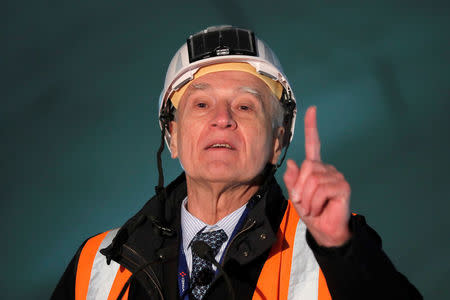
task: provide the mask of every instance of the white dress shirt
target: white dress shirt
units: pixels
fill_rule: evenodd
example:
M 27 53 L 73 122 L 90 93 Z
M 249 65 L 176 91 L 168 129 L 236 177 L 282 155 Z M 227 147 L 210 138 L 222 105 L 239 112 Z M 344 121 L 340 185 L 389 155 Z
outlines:
M 190 277 L 192 270 L 192 250 L 190 246 L 192 240 L 198 232 L 204 229 L 203 232 L 213 231 L 223 229 L 227 235 L 227 240 L 224 242 L 215 258 L 219 262 L 234 230 L 246 207 L 246 204 L 245 204 L 222 219 L 213 225 L 208 225 L 194 216 L 185 208 L 188 200 L 187 197 L 183 201 L 181 207 L 181 224 L 183 243 L 183 249 L 186 259 L 186 261 Z M 215 271 L 215 266 L 212 267 Z

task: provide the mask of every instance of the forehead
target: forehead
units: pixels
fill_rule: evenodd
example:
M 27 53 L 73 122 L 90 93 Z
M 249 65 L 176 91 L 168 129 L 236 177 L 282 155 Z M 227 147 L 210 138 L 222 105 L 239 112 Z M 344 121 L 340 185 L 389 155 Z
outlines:
M 268 86 L 259 78 L 249 73 L 241 71 L 221 71 L 219 72 L 209 73 L 198 78 L 191 82 L 184 93 L 183 98 L 191 94 L 196 91 L 201 90 L 207 91 L 212 90 L 249 93 L 253 94 L 259 98 L 264 98 L 272 93 L 271 92 Z

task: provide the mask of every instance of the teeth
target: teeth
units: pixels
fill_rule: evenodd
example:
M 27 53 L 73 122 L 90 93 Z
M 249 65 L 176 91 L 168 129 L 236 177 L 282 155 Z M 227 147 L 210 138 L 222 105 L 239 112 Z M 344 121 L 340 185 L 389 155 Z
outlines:
M 210 147 L 213 148 L 226 148 L 231 149 L 231 146 L 228 144 L 214 144 Z

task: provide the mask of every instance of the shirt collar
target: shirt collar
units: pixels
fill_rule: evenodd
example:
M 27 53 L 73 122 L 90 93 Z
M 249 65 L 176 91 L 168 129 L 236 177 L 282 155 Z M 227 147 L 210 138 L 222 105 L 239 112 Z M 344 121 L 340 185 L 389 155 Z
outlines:
M 213 231 L 223 229 L 227 235 L 227 241 L 224 242 L 227 243 L 233 232 L 242 214 L 245 210 L 246 204 L 245 204 L 228 215 L 220 220 L 214 225 L 210 225 L 205 223 L 191 214 L 186 208 L 187 201 L 187 197 L 182 201 L 181 210 L 181 223 L 183 242 L 183 248 L 185 252 L 187 250 L 192 240 L 199 231 L 203 229 L 204 232 Z

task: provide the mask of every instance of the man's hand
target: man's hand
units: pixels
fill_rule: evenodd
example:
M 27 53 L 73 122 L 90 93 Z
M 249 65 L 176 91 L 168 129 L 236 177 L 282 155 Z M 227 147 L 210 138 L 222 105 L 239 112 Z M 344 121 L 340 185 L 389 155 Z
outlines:
M 290 199 L 297 212 L 318 244 L 327 247 L 335 247 L 340 246 L 350 239 L 351 235 L 349 229 L 350 207 L 350 186 L 341 173 L 337 171 L 335 167 L 322 163 L 320 156 L 320 143 L 317 126 L 316 115 L 316 107 L 308 107 L 305 116 L 305 151 L 306 157 L 299 169 L 293 160 L 287 160 L 287 169 L 284 175 L 284 180 L 289 193 Z

